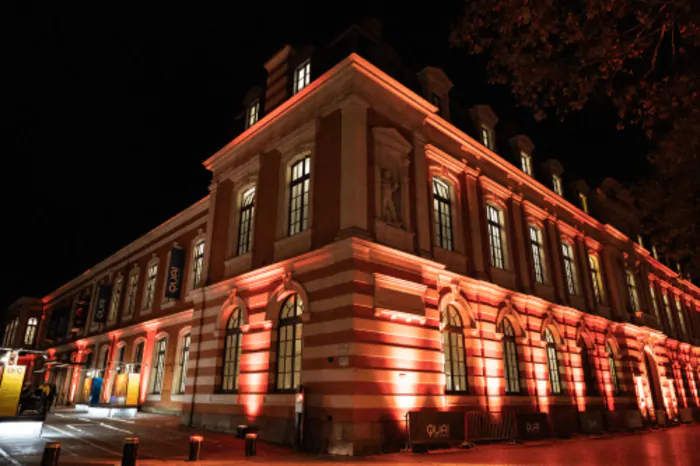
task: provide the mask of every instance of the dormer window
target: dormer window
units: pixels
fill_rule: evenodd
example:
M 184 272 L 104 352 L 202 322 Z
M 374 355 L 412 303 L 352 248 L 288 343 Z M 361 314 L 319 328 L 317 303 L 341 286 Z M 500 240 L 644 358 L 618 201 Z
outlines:
M 259 100 L 255 100 L 251 105 L 249 105 L 246 111 L 246 128 L 249 128 L 255 124 L 259 120 L 259 116 L 260 104 Z
M 526 174 L 530 176 L 532 176 L 532 160 L 531 156 L 527 153 L 525 152 L 521 152 L 520 156 L 521 166 L 522 171 Z
M 481 134 L 482 144 L 489 149 L 494 150 L 493 131 L 488 128 L 489 127 L 483 126 L 481 128 Z
M 435 93 L 431 93 L 431 102 L 436 108 L 437 106 L 437 113 L 438 115 L 442 115 L 442 106 L 440 96 Z
M 304 88 L 310 83 L 310 60 L 307 60 L 297 67 L 294 73 L 294 84 L 293 93 L 295 94 L 299 92 Z
M 588 206 L 587 197 L 585 194 L 581 193 L 579 193 L 579 196 L 581 208 L 585 213 L 589 213 Z
M 563 193 L 562 180 L 560 176 L 556 174 L 552 174 L 552 179 L 553 189 L 555 193 L 563 197 Z

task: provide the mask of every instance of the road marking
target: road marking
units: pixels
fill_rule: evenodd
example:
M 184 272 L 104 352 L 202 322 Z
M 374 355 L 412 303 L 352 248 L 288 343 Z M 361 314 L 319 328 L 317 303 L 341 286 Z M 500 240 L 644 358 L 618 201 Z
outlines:
M 17 461 L 9 455 L 6 451 L 1 448 L 0 449 L 0 455 L 8 461 L 14 466 L 22 466 L 20 462 Z
M 102 422 L 100 422 L 99 425 L 113 430 L 129 434 L 133 434 L 133 432 L 128 430 L 118 428 L 107 424 Z
M 80 417 L 79 417 L 76 419 L 83 421 L 88 422 L 90 423 L 94 421 L 91 420 L 86 418 Z
M 116 418 L 110 418 L 111 421 L 123 422 L 126 423 L 133 424 L 137 423 L 135 421 L 122 419 Z
M 96 448 L 107 452 L 116 456 L 121 457 L 122 453 L 114 450 L 112 450 L 97 444 L 86 439 L 81 438 L 67 431 L 65 431 L 54 426 L 49 425 L 48 428 L 55 430 L 60 433 L 67 436 L 77 439 L 79 441 L 83 442 Z M 77 431 L 84 432 L 81 430 L 73 427 L 69 425 L 66 427 L 72 428 Z

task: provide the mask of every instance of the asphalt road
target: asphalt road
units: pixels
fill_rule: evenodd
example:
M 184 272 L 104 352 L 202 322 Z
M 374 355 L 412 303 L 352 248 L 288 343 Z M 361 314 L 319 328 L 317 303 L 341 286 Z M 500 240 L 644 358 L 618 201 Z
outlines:
M 28 439 L 0 438 L 0 465 L 39 465 L 45 442 L 58 442 L 62 444 L 59 466 L 88 465 L 111 465 L 120 464 L 123 441 L 126 437 L 138 437 L 140 466 L 171 464 L 193 465 L 186 462 L 190 436 L 194 434 L 204 435 L 201 465 L 226 465 L 283 463 L 287 465 L 333 465 L 351 463 L 383 463 L 397 465 L 515 464 L 520 465 L 602 465 L 613 464 L 617 466 L 694 465 L 700 464 L 700 424 L 671 428 L 661 431 L 608 435 L 595 438 L 584 437 L 566 440 L 545 441 L 538 444 L 517 445 L 499 444 L 478 446 L 470 450 L 453 450 L 432 452 L 425 455 L 406 453 L 360 458 L 334 458 L 296 454 L 284 447 L 260 443 L 256 458 L 244 458 L 243 441 L 230 435 L 180 427 L 176 417 L 140 413 L 133 419 L 88 418 L 83 414 L 62 411 L 50 415 L 40 438 Z

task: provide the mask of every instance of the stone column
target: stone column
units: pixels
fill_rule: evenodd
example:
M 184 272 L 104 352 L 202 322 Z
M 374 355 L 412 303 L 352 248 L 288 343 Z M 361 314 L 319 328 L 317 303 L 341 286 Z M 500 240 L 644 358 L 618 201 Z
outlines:
M 513 238 L 512 245 L 514 250 L 513 255 L 517 262 L 517 267 L 512 268 L 516 275 L 516 283 L 518 288 L 527 294 L 532 292 L 530 284 L 530 269 L 527 258 L 528 243 L 523 220 L 522 201 L 523 199 L 521 195 L 512 195 L 510 209 L 512 213 L 513 231 Z
M 342 115 L 341 134 L 340 226 L 340 230 L 359 230 L 367 234 L 367 179 L 368 161 L 367 148 L 367 109 L 370 105 L 364 99 L 354 93 L 342 100 L 340 106 Z
M 549 248 L 547 256 L 549 258 L 549 268 L 551 275 L 551 280 L 555 288 L 556 297 L 559 303 L 568 303 L 566 286 L 565 282 L 561 246 L 561 239 L 556 224 L 556 219 L 552 217 L 545 220 L 545 227 L 547 230 L 550 241 L 548 242 Z
M 581 285 L 581 292 L 584 299 L 587 310 L 590 312 L 596 309 L 596 304 L 593 292 L 590 270 L 590 265 L 588 259 L 588 254 L 584 238 L 580 236 L 575 238 L 576 253 L 578 257 L 577 262 L 578 266 L 577 268 L 579 275 L 579 282 Z
M 480 203 L 481 201 L 478 188 L 478 178 L 480 175 L 480 171 L 467 166 L 465 169 L 467 177 L 467 200 L 470 232 L 469 233 L 472 245 L 471 264 L 470 268 L 473 272 L 475 277 L 481 279 L 486 279 L 487 275 L 485 269 L 484 244 L 485 238 L 483 238 L 483 219 L 481 213 Z
M 210 194 L 209 209 L 207 214 L 206 235 L 204 254 L 202 265 L 202 275 L 201 282 L 204 286 L 209 283 L 209 266 L 211 259 L 211 253 L 212 239 L 214 230 L 214 226 L 218 185 L 217 181 L 213 181 L 209 187 Z

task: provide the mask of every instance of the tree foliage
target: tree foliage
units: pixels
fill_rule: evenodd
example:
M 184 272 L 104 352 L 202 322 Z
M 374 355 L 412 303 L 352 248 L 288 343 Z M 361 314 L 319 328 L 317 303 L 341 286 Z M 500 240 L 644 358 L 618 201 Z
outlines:
M 453 32 L 453 41 L 475 54 L 485 53 L 488 58 L 487 71 L 492 82 L 507 85 L 519 104 L 532 108 L 536 118 L 541 119 L 553 114 L 563 118 L 570 112 L 581 110 L 591 98 L 606 96 L 618 110 L 619 126 L 634 125 L 640 126 L 655 145 L 649 159 L 655 169 L 652 178 L 639 183 L 635 190 L 644 215 L 643 226 L 661 251 L 677 260 L 690 260 L 695 276 L 700 272 L 700 176 L 699 144 L 700 123 L 700 0 L 467 0 Z

